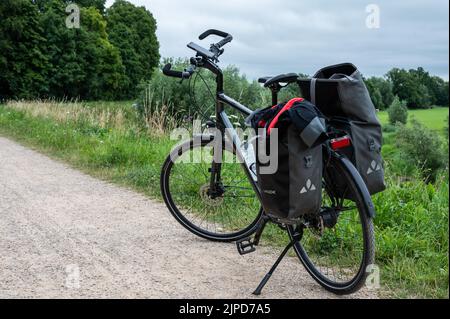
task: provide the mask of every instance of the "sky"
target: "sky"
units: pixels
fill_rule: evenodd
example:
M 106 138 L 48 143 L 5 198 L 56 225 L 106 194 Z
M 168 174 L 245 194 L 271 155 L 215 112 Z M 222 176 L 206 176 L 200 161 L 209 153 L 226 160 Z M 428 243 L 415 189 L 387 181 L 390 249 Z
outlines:
M 221 58 L 221 66 L 232 64 L 237 66 L 250 79 L 290 72 L 313 74 L 321 67 L 342 62 L 353 62 L 365 76 L 382 76 L 393 67 L 397 67 L 409 69 L 421 66 L 434 75 L 439 75 L 448 81 L 449 75 L 449 0 L 339 0 L 143 0 L 128 0 L 132 3 L 145 6 L 155 17 L 158 25 L 157 34 L 160 44 L 161 57 L 191 57 L 193 52 L 185 46 L 192 41 L 208 48 L 211 43 L 218 39 L 213 37 L 200 41 L 197 36 L 207 29 L 214 28 L 233 34 L 234 40 L 225 47 L 225 52 Z M 111 5 L 115 0 L 107 0 L 107 6 Z M 369 13 L 367 6 L 375 3 L 376 7 L 369 7 Z

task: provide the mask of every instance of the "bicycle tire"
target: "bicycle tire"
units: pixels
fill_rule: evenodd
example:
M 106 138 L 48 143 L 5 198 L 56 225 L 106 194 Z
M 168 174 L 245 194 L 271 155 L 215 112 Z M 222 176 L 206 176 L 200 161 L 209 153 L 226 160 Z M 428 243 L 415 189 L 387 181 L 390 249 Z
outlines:
M 191 150 L 196 147 L 205 147 L 211 140 L 211 136 L 203 136 L 205 137 L 190 140 L 176 147 L 166 159 L 162 167 L 160 179 L 161 191 L 164 201 L 170 212 L 181 225 L 192 233 L 202 238 L 213 241 L 228 242 L 235 241 L 249 236 L 255 232 L 258 222 L 262 216 L 263 212 L 261 206 L 255 216 L 254 220 L 243 228 L 233 232 L 227 233 L 222 233 L 212 232 L 202 228 L 190 221 L 176 204 L 173 199 L 170 189 L 171 189 L 170 180 L 170 173 L 174 166 L 174 161 L 183 154 L 183 150 Z M 234 150 L 228 143 L 222 148 L 235 154 Z
M 362 226 L 364 252 L 362 258 L 357 274 L 352 279 L 347 282 L 337 282 L 327 278 L 308 256 L 308 252 L 304 248 L 301 240 L 294 245 L 294 250 L 297 256 L 303 265 L 314 280 L 327 290 L 335 294 L 342 295 L 354 293 L 363 286 L 369 273 L 368 266 L 373 265 L 375 257 L 375 241 L 373 225 L 373 221 L 364 203 L 363 194 L 356 181 L 356 177 L 342 164 L 340 156 L 333 159 L 335 167 L 338 167 L 345 177 L 345 181 L 353 192 L 355 198 L 353 199 L 357 206 L 358 211 Z M 288 225 L 287 230 L 291 241 L 296 230 L 293 225 Z

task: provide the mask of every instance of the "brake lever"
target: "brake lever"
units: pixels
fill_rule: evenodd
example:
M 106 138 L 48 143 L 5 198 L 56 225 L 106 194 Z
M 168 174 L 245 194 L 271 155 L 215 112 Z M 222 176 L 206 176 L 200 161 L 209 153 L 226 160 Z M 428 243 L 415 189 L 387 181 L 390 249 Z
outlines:
M 190 65 L 186 68 L 185 68 L 183 73 L 185 73 L 185 72 L 189 74 L 189 77 L 182 77 L 180 83 L 180 85 L 183 81 L 184 80 L 190 78 L 190 77 L 195 71 L 196 67 L 197 66 L 192 64 Z

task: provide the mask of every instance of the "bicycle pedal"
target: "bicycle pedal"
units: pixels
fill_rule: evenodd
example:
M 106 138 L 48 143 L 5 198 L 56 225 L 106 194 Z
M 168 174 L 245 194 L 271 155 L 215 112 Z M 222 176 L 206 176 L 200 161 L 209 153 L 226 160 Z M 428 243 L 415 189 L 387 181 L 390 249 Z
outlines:
M 254 244 L 250 237 L 247 237 L 236 242 L 237 249 L 240 255 L 244 255 L 255 251 L 256 249 Z

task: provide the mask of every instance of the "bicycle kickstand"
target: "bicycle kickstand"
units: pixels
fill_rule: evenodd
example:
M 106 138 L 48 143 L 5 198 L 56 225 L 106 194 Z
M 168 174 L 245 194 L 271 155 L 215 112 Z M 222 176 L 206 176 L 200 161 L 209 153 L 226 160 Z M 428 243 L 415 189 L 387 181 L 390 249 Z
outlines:
M 293 245 L 299 241 L 301 236 L 299 233 L 295 233 L 292 239 L 284 249 L 271 268 L 261 281 L 256 289 L 253 293 L 255 295 L 260 295 L 262 290 L 281 261 L 285 256 L 289 250 L 289 249 L 293 247 Z

